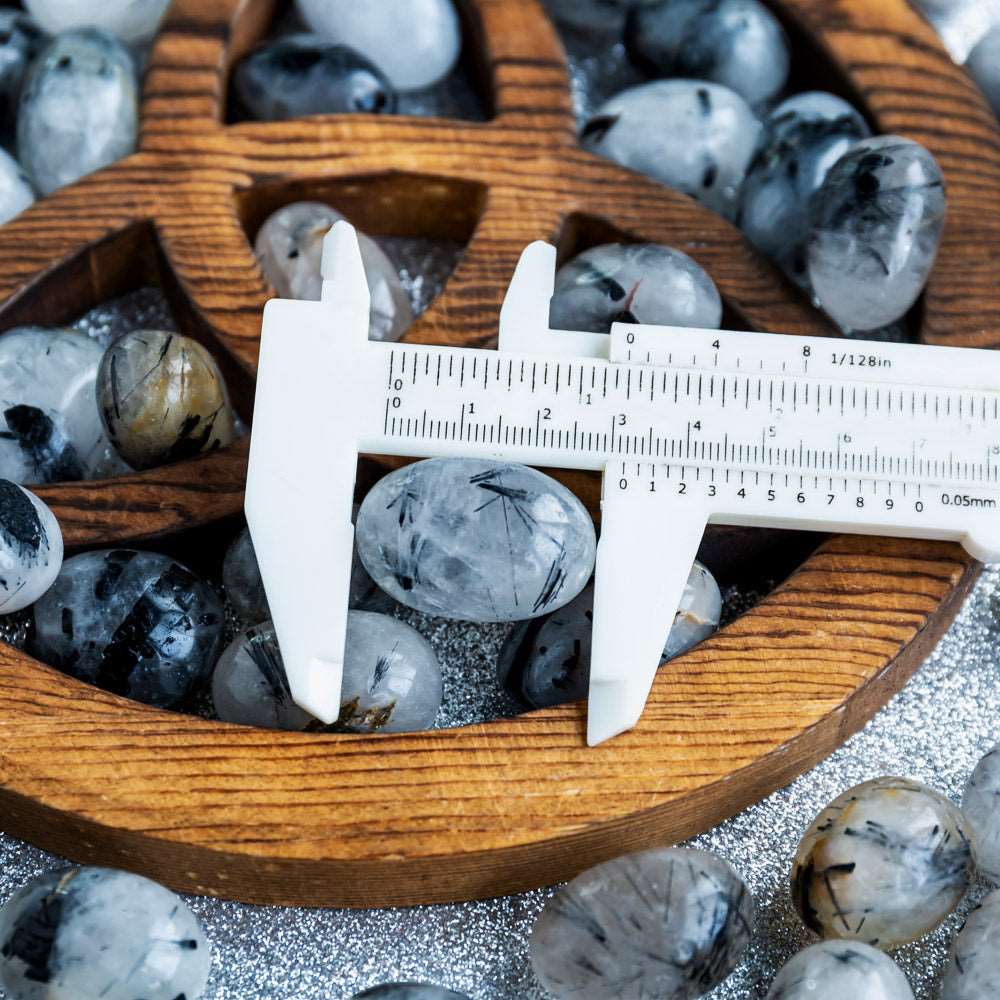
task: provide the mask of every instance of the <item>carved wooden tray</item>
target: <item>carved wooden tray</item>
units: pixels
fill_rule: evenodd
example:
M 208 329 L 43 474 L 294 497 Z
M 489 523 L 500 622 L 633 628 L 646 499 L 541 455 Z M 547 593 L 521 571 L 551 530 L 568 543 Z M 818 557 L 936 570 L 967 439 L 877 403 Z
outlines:
M 0 646 L 0 828 L 68 858 L 134 869 L 178 889 L 262 903 L 363 906 L 455 900 L 503 894 L 554 882 L 628 849 L 678 841 L 740 810 L 819 761 L 865 722 L 909 678 L 948 623 L 977 573 L 960 549 L 944 544 L 839 537 L 827 541 L 764 602 L 701 647 L 661 670 L 640 727 L 594 750 L 584 746 L 584 706 L 572 705 L 462 729 L 385 737 L 294 734 L 238 728 L 147 708 L 77 682 L 9 648 Z M 0 326 L 64 322 L 103 299 L 154 281 L 164 287 L 184 328 L 216 349 L 244 415 L 249 418 L 261 309 L 269 296 L 246 237 L 275 206 L 305 196 L 329 198 L 365 231 L 467 239 L 467 249 L 445 290 L 407 335 L 409 340 L 482 346 L 495 337 L 499 304 L 521 249 L 537 237 L 558 241 L 564 255 L 617 234 L 672 244 L 694 255 L 716 279 L 733 321 L 768 330 L 818 334 L 828 328 L 727 223 L 686 198 L 578 149 L 561 46 L 535 0 L 470 0 L 465 6 L 466 50 L 494 115 L 485 123 L 416 118 L 322 117 L 279 123 L 224 124 L 229 66 L 263 35 L 275 12 L 269 0 L 176 0 L 152 56 L 144 97 L 140 152 L 40 202 L 0 232 Z M 795 41 L 800 88 L 836 89 L 867 109 L 878 130 L 911 136 L 934 151 L 947 175 L 950 214 L 938 267 L 926 298 L 921 336 L 929 342 L 993 347 L 1000 333 L 995 261 L 1000 242 L 1000 135 L 978 92 L 904 0 L 785 0 L 779 10 Z M 246 451 L 242 444 L 212 457 L 115 481 L 48 486 L 39 491 L 58 515 L 71 548 L 142 542 L 197 531 L 201 539 L 241 508 Z M 563 475 L 593 509 L 599 488 L 590 476 Z

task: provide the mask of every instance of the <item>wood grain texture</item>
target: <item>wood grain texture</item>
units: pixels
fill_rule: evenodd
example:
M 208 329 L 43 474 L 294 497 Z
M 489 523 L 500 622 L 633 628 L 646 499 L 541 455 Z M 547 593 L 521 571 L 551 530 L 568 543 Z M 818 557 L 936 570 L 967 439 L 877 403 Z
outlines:
M 948 623 L 977 572 L 957 547 L 933 543 L 837 538 L 826 543 L 763 603 L 698 649 L 662 668 L 638 729 L 594 750 L 585 748 L 583 706 L 573 705 L 459 730 L 381 737 L 292 734 L 241 729 L 149 709 L 77 683 L 9 648 L 0 647 L 0 827 L 70 858 L 136 869 L 176 888 L 264 903 L 363 906 L 451 900 L 501 894 L 552 882 L 625 850 L 683 839 L 755 801 L 829 754 L 904 684 Z M 464 239 L 468 248 L 444 292 L 406 336 L 413 341 L 480 346 L 495 343 L 498 307 L 521 249 L 536 238 L 555 240 L 565 255 L 613 235 L 671 243 L 696 257 L 715 278 L 734 320 L 759 329 L 816 334 L 831 330 L 729 225 L 690 200 L 576 148 L 562 49 L 535 0 L 471 0 L 463 8 L 470 71 L 481 80 L 491 120 L 479 123 L 418 118 L 316 117 L 292 122 L 225 124 L 229 67 L 267 28 L 274 6 L 262 0 L 175 0 L 151 59 L 144 95 L 140 151 L 44 200 L 0 231 L 0 329 L 28 321 L 60 323 L 110 295 L 154 281 L 162 285 L 187 331 L 207 342 L 223 363 L 242 411 L 249 417 L 261 308 L 270 294 L 247 240 L 273 208 L 304 195 L 328 198 L 365 230 Z M 876 128 L 915 137 L 936 153 L 948 179 L 950 212 L 944 247 L 926 302 L 922 337 L 939 343 L 995 345 L 999 304 L 991 261 L 1000 238 L 1000 139 L 982 99 L 903 0 L 785 0 L 778 13 L 811 54 L 799 84 L 837 88 L 863 103 Z M 38 492 L 53 505 L 73 548 L 158 538 L 233 516 L 241 508 L 245 445 L 212 456 L 115 481 L 47 486 Z M 595 509 L 598 493 L 594 477 L 568 473 L 564 479 Z

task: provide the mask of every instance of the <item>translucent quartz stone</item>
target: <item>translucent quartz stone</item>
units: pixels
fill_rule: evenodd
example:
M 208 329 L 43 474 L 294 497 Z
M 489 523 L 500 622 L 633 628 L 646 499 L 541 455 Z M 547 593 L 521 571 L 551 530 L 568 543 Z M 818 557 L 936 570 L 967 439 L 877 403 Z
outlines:
M 223 586 L 235 612 L 245 625 L 259 623 L 270 618 L 270 612 L 249 529 L 243 529 L 231 545 L 224 560 L 222 572 Z M 353 609 L 387 611 L 392 604 L 391 599 L 377 587 L 358 557 L 355 546 L 349 594 L 349 606 Z
M 793 96 L 779 105 L 765 121 L 765 140 L 749 171 L 743 190 L 740 225 L 753 244 L 780 266 L 799 284 L 807 284 L 807 246 L 810 233 L 810 200 L 823 183 L 830 169 L 857 142 L 871 134 L 867 123 L 851 105 L 835 95 L 822 92 L 808 92 Z
M 141 702 L 167 708 L 181 705 L 209 675 L 220 650 L 224 608 L 212 588 L 179 563 L 162 554 L 122 549 L 86 552 L 66 560 L 53 586 L 34 606 L 35 633 L 33 651 L 42 660 L 79 679 Z
M 626 38 L 630 56 L 652 76 L 686 77 L 717 82 L 731 88 L 753 105 L 768 101 L 782 90 L 788 78 L 790 63 L 789 43 L 779 22 L 764 5 L 756 0 L 666 0 L 658 4 L 638 8 L 630 19 Z
M 563 608 L 545 618 L 517 625 L 502 647 L 498 665 L 498 679 L 512 694 L 532 707 L 544 707 L 585 699 L 588 695 L 593 615 L 593 586 L 589 585 L 580 595 Z M 664 659 L 671 659 L 693 647 L 718 629 L 722 604 L 719 588 L 712 574 L 697 561 L 692 568 L 680 605 L 663 651 Z
M 662 0 L 542 0 L 543 5 L 559 25 L 591 34 L 621 36 L 625 28 L 626 18 L 631 8 L 657 5 Z
M 106 435 L 96 401 L 96 378 L 103 352 L 99 345 L 80 332 L 23 327 L 0 335 L 0 477 L 20 483 L 42 483 L 102 478 L 128 472 L 128 468 L 118 456 Z
M 1000 0 L 910 0 L 911 4 L 928 19 L 941 38 L 954 60 L 959 63 L 965 62 L 971 50 L 996 23 L 1000 22 Z
M 893 135 L 862 140 L 830 169 L 825 181 L 812 199 L 807 271 L 817 301 L 830 316 L 848 330 L 866 331 L 889 325 L 906 314 L 922 292 L 935 260 L 945 218 L 945 194 L 941 171 L 933 156 L 919 144 Z
M 360 4 L 353 0 L 296 0 L 299 12 L 311 30 L 333 42 L 351 47 L 375 63 L 399 90 L 413 90 L 430 86 L 445 77 L 457 63 L 461 48 L 461 26 L 452 0 L 379 0 L 378 4 Z
M 222 654 L 214 670 L 212 686 L 213 701 L 217 715 L 224 722 L 267 729 L 298 731 L 307 729 L 318 720 L 297 706 L 293 700 L 274 630 L 269 621 L 249 627 L 239 634 Z
M 169 331 L 138 330 L 119 338 L 105 353 L 98 372 L 97 391 L 99 409 L 109 438 L 122 457 L 136 468 L 147 469 L 193 457 L 225 447 L 237 439 L 236 419 L 222 374 L 210 352 L 195 340 Z
M 352 49 L 331 43 L 316 35 L 299 34 L 270 41 L 246 57 L 236 68 L 233 79 L 234 90 L 249 117 L 264 120 L 280 120 L 311 115 L 351 112 L 395 113 L 397 101 L 392 85 L 375 65 Z
M 794 862 L 792 889 L 796 907 L 808 927 L 825 938 L 855 939 L 887 951 L 910 942 L 932 931 L 953 911 L 967 890 L 972 859 L 968 827 L 958 808 L 938 792 L 918 782 L 903 778 L 885 777 L 859 785 L 840 796 L 819 815 L 801 841 Z
M 995 891 L 984 899 L 980 906 L 969 915 L 963 928 L 954 941 L 941 984 L 939 1000 L 995 1000 L 1000 994 L 1000 891 Z
M 12 1000 L 181 1000 L 198 1000 L 203 996 L 211 966 L 211 948 L 197 919 L 181 898 L 153 881 L 129 873 L 101 868 L 73 868 L 48 872 L 33 879 L 0 909 L 0 982 Z
M 355 995 L 354 1000 L 470 1000 L 466 995 L 439 986 L 415 983 L 391 983 L 373 987 Z
M 754 923 L 753 903 L 749 890 L 737 872 L 726 861 L 705 851 L 670 847 L 628 855 L 591 868 L 555 893 L 541 914 L 530 937 L 531 965 L 545 989 L 557 1000 L 647 1000 L 655 997 L 685 1000 L 703 995 L 727 978 L 741 960 L 752 935 Z
M 995 883 L 1000 883 L 1000 745 L 983 758 L 972 773 L 965 790 L 962 802 L 962 810 L 972 834 L 973 851 L 977 867 L 980 873 Z
M 972 76 L 983 91 L 995 114 L 1000 117 L 1000 24 L 983 38 L 970 54 L 967 67 Z
M 742 184 L 757 148 L 762 126 L 743 98 L 730 89 L 717 84 L 691 80 L 661 80 L 627 89 L 604 104 L 580 131 L 583 147 L 690 195 L 730 219 L 736 218 Z
M 913 994 L 905 974 L 893 960 L 874 948 L 856 941 L 824 941 L 799 952 L 781 970 L 771 984 L 766 1000 L 902 1000 L 913 1000 Z
M 722 316 L 722 303 L 714 282 L 698 264 L 682 252 L 655 244 L 607 244 L 586 250 L 563 265 L 556 274 L 554 295 L 551 302 L 550 319 L 553 328 L 608 333 L 613 322 L 706 328 L 719 328 Z
M 356 534 L 359 556 L 377 585 L 400 602 L 421 611 L 455 619 L 486 622 L 513 621 L 539 617 L 568 603 L 584 588 L 594 568 L 596 541 L 592 519 L 578 499 L 558 482 L 528 467 L 476 459 L 434 459 L 409 465 L 384 477 L 367 495 L 358 514 Z
M 265 221 L 256 238 L 255 251 L 262 270 L 281 298 L 319 300 L 322 288 L 321 265 L 323 240 L 330 228 L 344 216 L 329 206 L 318 202 L 299 202 L 289 204 L 278 210 Z M 376 242 L 363 234 L 359 234 L 360 247 L 372 298 L 370 339 L 382 341 L 397 341 L 414 320 L 411 305 L 395 268 Z
M 18 158 L 37 190 L 46 195 L 133 152 L 137 141 L 137 88 L 135 68 L 128 50 L 113 35 L 93 29 L 83 29 L 59 35 L 39 56 L 28 73 L 22 93 L 17 136 Z
M 43 34 L 36 24 L 22 11 L 3 7 L 0 11 L 0 137 L 6 145 L 12 142 L 16 129 L 16 120 L 21 88 L 29 66 L 43 46 L 45 41 Z
M 170 0 L 24 0 L 24 5 L 32 16 L 47 33 L 54 34 L 76 28 L 93 27 L 102 28 L 113 33 L 129 44 L 146 41 L 153 37 Z
M 8 480 L 0 480 L 0 615 L 6 615 L 29 606 L 45 593 L 57 576 L 62 563 L 63 545 L 60 527 L 51 510 L 35 495 Z
M 4 150 L 0 149 L 0 225 L 12 219 L 34 203 L 35 197 L 29 179 L 19 164 Z

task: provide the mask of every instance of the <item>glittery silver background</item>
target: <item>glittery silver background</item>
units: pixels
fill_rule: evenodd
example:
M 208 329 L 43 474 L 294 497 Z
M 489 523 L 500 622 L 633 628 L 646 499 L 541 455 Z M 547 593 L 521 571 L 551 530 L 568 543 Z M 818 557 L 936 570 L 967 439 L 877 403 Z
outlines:
M 1000 739 L 1000 570 L 986 572 L 952 629 L 910 685 L 872 723 L 815 770 L 734 819 L 691 842 L 728 858 L 746 877 L 757 903 L 758 933 L 744 965 L 710 996 L 716 1000 L 750 1000 L 764 995 L 776 968 L 809 940 L 788 899 L 787 880 L 797 840 L 818 811 L 845 788 L 864 780 L 890 773 L 923 779 L 957 800 L 974 763 Z M 215 964 L 206 1000 L 339 1000 L 375 983 L 404 979 L 434 982 L 465 992 L 477 1000 L 542 1000 L 544 995 L 533 978 L 526 956 L 527 937 L 549 890 L 463 905 L 368 911 L 316 911 L 250 907 L 209 899 L 191 899 L 215 946 Z M 431 640 L 444 666 L 445 702 L 437 725 L 458 725 L 510 712 L 512 706 L 484 666 L 493 663 L 506 631 L 503 626 L 458 626 L 399 611 Z M 453 266 L 462 248 L 437 242 L 387 239 L 381 242 L 400 270 L 416 311 L 425 308 Z M 577 113 L 584 116 L 609 95 L 634 81 L 620 48 L 600 54 L 574 53 L 573 82 Z M 917 1000 L 932 1000 L 949 941 L 966 910 L 985 890 L 977 885 L 962 910 L 935 934 L 895 955 L 910 978 Z M 172 325 L 157 295 L 143 291 L 114 306 L 93 311 L 77 326 L 101 340 L 138 325 Z M 962 59 L 975 35 L 981 33 L 983 11 L 995 0 L 919 0 L 934 13 L 956 57 Z M 28 879 L 62 861 L 0 834 L 0 904 Z M 746 593 L 728 592 L 729 615 L 750 603 Z M 24 638 L 16 620 L 0 630 L 8 640 Z M 444 101 L 467 104 L 463 80 Z M 410 113 L 432 110 L 415 102 Z

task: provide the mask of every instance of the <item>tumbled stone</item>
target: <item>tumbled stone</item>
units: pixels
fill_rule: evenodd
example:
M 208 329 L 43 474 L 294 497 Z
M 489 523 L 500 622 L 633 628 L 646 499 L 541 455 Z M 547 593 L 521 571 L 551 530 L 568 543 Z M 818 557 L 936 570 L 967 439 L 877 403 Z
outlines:
M 228 549 L 223 563 L 222 578 L 225 592 L 237 615 L 244 624 L 257 624 L 270 618 L 270 612 L 249 529 L 243 529 Z M 378 588 L 359 559 L 355 544 L 349 592 L 349 608 L 373 611 L 388 611 L 392 605 L 391 599 Z M 356 517 L 358 505 L 354 505 Z
M 967 890 L 972 859 L 968 826 L 957 807 L 939 793 L 921 783 L 904 778 L 886 777 L 864 783 L 842 794 L 819 815 L 800 842 L 794 863 L 792 887 L 795 904 L 807 927 L 826 938 L 859 940 L 886 951 L 915 940 L 933 930 L 953 911 Z
M 309 728 L 317 720 L 294 702 L 273 627 L 269 621 L 249 627 L 236 636 L 220 657 L 213 673 L 212 691 L 214 707 L 219 718 L 224 722 L 267 729 L 299 731 Z
M 348 616 L 340 715 L 337 726 L 351 731 L 367 733 L 420 731 L 431 728 L 440 708 L 442 697 L 442 681 L 440 667 L 432 647 L 414 628 L 393 617 L 366 611 L 350 611 Z
M 995 883 L 1000 883 L 1000 745 L 989 752 L 976 766 L 966 786 L 962 802 L 962 811 L 971 830 L 974 856 L 978 870 L 981 874 Z
M 824 941 L 799 952 L 781 970 L 771 984 L 766 1000 L 893 1000 L 913 1000 L 913 994 L 905 974 L 895 962 L 877 949 L 857 941 Z
M 753 105 L 768 101 L 782 90 L 788 78 L 790 63 L 789 44 L 783 29 L 772 13 L 758 0 L 666 0 L 660 3 L 637 8 L 630 17 L 626 37 L 630 57 L 652 76 L 672 76 L 714 81 L 731 88 Z
M 967 67 L 972 76 L 983 91 L 995 114 L 1000 118 L 1000 25 L 994 28 L 978 43 L 969 56 Z
M 265 276 L 282 298 L 319 300 L 322 289 L 321 265 L 323 240 L 334 223 L 344 218 L 341 214 L 327 205 L 317 202 L 299 202 L 286 205 L 271 215 L 260 229 L 255 244 L 255 252 Z M 359 243 L 371 295 L 370 339 L 393 342 L 400 338 L 413 321 L 411 304 L 395 268 L 376 242 L 365 234 L 359 234 Z
M 169 4 L 169 0 L 24 0 L 24 5 L 32 16 L 46 32 L 53 34 L 79 28 L 96 27 L 112 33 L 128 44 L 145 42 L 152 38 Z
M 739 224 L 753 244 L 778 264 L 799 284 L 807 284 L 807 246 L 810 234 L 810 202 L 831 169 L 856 143 L 871 133 L 864 118 L 848 103 L 835 95 L 822 92 L 808 92 L 793 96 L 778 106 L 765 122 L 765 142 L 753 162 L 744 185 Z
M 30 65 L 45 43 L 45 37 L 34 21 L 22 11 L 3 7 L 0 11 L 0 138 L 6 144 L 12 144 L 16 131 L 16 119 L 22 85 Z
M 1000 891 L 994 891 L 969 915 L 963 928 L 954 941 L 941 984 L 939 1000 L 995 1000 L 1000 994 Z
M 391 983 L 373 987 L 355 995 L 353 1000 L 469 1000 L 467 995 L 434 985 L 415 983 Z
M 384 75 L 373 63 L 348 47 L 331 43 L 316 35 L 298 34 L 267 42 L 240 62 L 234 73 L 234 88 L 241 104 L 250 117 L 262 120 L 280 120 L 311 115 L 354 112 L 371 113 L 395 113 L 397 102 L 395 91 Z
M 0 479 L 0 616 L 27 608 L 47 591 L 58 574 L 63 559 L 63 540 L 58 522 L 49 507 L 39 498 L 15 483 Z
M 94 29 L 82 29 L 61 34 L 49 44 L 32 65 L 23 88 L 18 119 L 17 140 L 18 158 L 37 190 L 46 195 L 131 153 L 136 147 L 138 111 L 135 68 L 128 50 L 112 34 Z
M 608 333 L 614 322 L 705 328 L 719 328 L 722 317 L 722 303 L 714 282 L 696 262 L 680 251 L 656 244 L 606 244 L 588 249 L 566 263 L 557 271 L 549 318 L 553 328 Z
M 532 707 L 540 708 L 585 699 L 589 690 L 594 588 L 589 584 L 573 601 L 545 618 L 519 624 L 511 633 L 501 649 L 498 665 L 498 679 L 515 697 Z M 722 604 L 721 594 L 712 574 L 696 561 L 690 574 L 677 612 L 663 651 L 665 661 L 678 656 L 718 630 Z
M 40 659 L 81 680 L 144 703 L 167 708 L 181 705 L 208 677 L 219 653 L 224 615 L 221 602 L 210 586 L 181 564 L 162 554 L 124 549 L 89 551 L 66 560 L 54 584 L 34 606 L 34 652 Z
M 34 203 L 35 197 L 29 179 L 18 163 L 4 150 L 0 149 L 0 225 L 12 219 Z
M 211 966 L 211 948 L 197 919 L 181 898 L 155 882 L 131 873 L 101 868 L 72 868 L 47 872 L 33 879 L 0 908 L 0 982 L 13 1000 L 178 1000 L 197 1000 L 204 994 Z
M 581 144 L 587 149 L 694 197 L 731 220 L 737 215 L 741 186 L 757 148 L 762 126 L 743 98 L 730 89 L 714 83 L 690 80 L 661 80 L 630 88 L 607 101 L 581 130 Z
M 620 37 L 624 31 L 627 15 L 634 6 L 644 7 L 656 5 L 662 0 L 542 0 L 544 7 L 552 16 L 558 25 L 589 34 Z
M 705 851 L 669 847 L 628 855 L 590 869 L 556 892 L 539 917 L 530 939 L 530 957 L 535 972 L 545 989 L 557 1000 L 586 997 L 590 1000 L 689 1000 L 704 994 L 726 979 L 740 962 L 754 930 L 753 900 L 742 878 L 725 860 Z
M 359 4 L 353 0 L 296 0 L 298 10 L 310 29 L 328 40 L 354 49 L 376 64 L 399 90 L 412 90 L 430 86 L 445 77 L 457 63 L 461 48 L 461 26 L 452 0 L 380 0 L 377 5 Z
M 356 534 L 359 556 L 376 584 L 400 602 L 421 611 L 455 619 L 485 622 L 513 621 L 539 617 L 568 603 L 584 588 L 594 568 L 596 542 L 592 519 L 578 499 L 558 482 L 528 467 L 476 459 L 433 459 L 409 465 L 384 477 L 367 495 L 358 514 Z
M 124 459 L 136 468 L 146 469 L 190 458 L 225 447 L 237 439 L 236 419 L 222 374 L 210 352 L 197 341 L 170 331 L 138 330 L 119 338 L 105 353 L 98 372 L 97 393 L 99 408 L 109 439 Z
M 128 467 L 116 453 L 105 432 L 96 401 L 96 376 L 103 352 L 97 344 L 81 332 L 22 327 L 0 335 L 0 477 L 19 483 L 43 483 L 103 478 L 128 472 Z
M 845 329 L 865 331 L 887 326 L 903 316 L 920 296 L 933 266 L 945 220 L 945 193 L 941 171 L 933 156 L 919 144 L 895 135 L 862 140 L 833 166 L 811 202 L 808 276 L 818 304 Z

